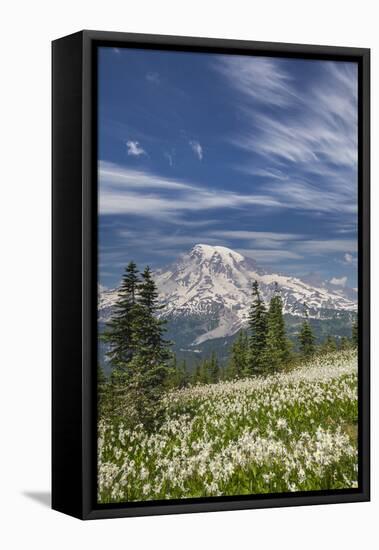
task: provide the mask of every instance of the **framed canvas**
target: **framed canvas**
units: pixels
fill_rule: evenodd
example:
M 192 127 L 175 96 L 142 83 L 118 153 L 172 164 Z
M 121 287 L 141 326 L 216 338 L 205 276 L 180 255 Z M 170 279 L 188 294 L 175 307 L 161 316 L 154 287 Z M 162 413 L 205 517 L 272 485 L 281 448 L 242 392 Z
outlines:
M 365 501 L 369 500 L 370 459 L 369 450 L 369 53 L 367 49 L 85 31 L 53 41 L 53 295 L 52 508 L 83 519 Z

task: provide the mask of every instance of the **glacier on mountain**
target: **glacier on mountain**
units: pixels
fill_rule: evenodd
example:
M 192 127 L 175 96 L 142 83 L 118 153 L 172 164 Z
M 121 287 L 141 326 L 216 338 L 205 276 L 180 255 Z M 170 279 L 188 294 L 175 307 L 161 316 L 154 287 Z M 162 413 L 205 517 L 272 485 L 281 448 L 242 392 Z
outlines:
M 356 300 L 352 299 L 353 293 L 346 289 L 331 286 L 321 281 L 315 286 L 298 277 L 275 273 L 262 269 L 253 259 L 247 258 L 238 252 L 222 246 L 213 246 L 206 244 L 198 244 L 189 251 L 183 254 L 172 264 L 166 268 L 157 270 L 154 275 L 163 309 L 160 314 L 171 320 L 188 317 L 213 319 L 212 327 L 208 326 L 201 335 L 197 336 L 192 344 L 197 345 L 209 340 L 233 335 L 247 323 L 249 308 L 251 301 L 251 285 L 254 280 L 258 281 L 262 297 L 268 304 L 277 283 L 283 302 L 284 312 L 297 316 L 304 316 L 306 303 L 309 318 L 321 318 L 330 312 L 341 311 L 355 311 L 357 307 Z M 113 305 L 117 299 L 117 289 L 109 290 L 100 289 L 99 294 L 98 310 L 100 321 L 106 321 L 111 314 Z

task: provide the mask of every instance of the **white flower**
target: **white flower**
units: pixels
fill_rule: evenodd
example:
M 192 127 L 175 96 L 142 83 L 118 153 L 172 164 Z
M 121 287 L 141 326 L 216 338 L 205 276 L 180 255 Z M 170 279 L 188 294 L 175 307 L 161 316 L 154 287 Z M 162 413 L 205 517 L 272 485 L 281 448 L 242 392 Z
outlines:
M 224 495 L 241 494 L 248 486 L 252 492 L 262 491 L 262 481 L 265 491 L 282 490 L 284 482 L 289 491 L 300 491 L 312 479 L 317 489 L 330 481 L 340 488 L 341 480 L 346 488 L 357 486 L 357 447 L 339 425 L 345 426 L 357 412 L 357 352 L 349 351 L 315 359 L 302 367 L 291 372 L 209 385 L 199 385 L 168 392 L 164 398 L 165 420 L 157 432 L 147 433 L 140 424 L 132 429 L 101 420 L 98 427 L 98 497 L 100 502 L 116 502 L 162 498 L 185 498 L 201 494 Z
M 287 421 L 283 418 L 279 418 L 277 421 L 276 425 L 278 429 L 283 429 L 287 427 Z
M 143 490 L 142 488 L 143 493 L 145 496 L 149 494 L 151 487 L 149 483 L 147 483 L 143 485 Z

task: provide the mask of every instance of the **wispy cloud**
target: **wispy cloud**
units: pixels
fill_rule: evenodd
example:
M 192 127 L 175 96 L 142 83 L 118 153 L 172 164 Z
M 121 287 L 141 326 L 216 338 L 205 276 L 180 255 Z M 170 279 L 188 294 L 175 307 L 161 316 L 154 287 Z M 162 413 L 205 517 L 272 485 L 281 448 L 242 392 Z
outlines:
M 233 239 L 249 240 L 256 239 L 268 239 L 276 241 L 285 241 L 289 240 L 298 239 L 299 237 L 298 235 L 290 233 L 282 233 L 262 231 L 233 230 L 229 230 L 225 231 L 221 230 L 213 233 L 221 237 Z
M 190 248 L 202 241 L 206 240 L 207 244 L 214 245 L 220 244 L 220 239 L 209 237 L 209 235 L 205 233 L 199 233 L 196 235 L 183 234 L 179 230 L 169 235 L 165 233 L 157 231 L 146 232 L 144 236 L 145 241 L 150 243 L 153 247 L 154 250 L 169 249 L 177 249 Z M 140 234 L 136 232 L 132 234 L 128 231 L 121 231 L 118 234 L 125 239 L 129 243 L 137 246 L 140 241 Z
M 354 214 L 357 210 L 357 202 L 351 200 L 352 189 L 347 192 L 339 187 L 337 183 L 330 179 L 330 187 L 319 186 L 315 183 L 303 180 L 291 180 L 287 182 L 281 182 L 280 184 L 273 182 L 266 186 L 266 190 L 284 206 L 296 209 L 300 209 L 322 213 L 333 212 Z
M 211 230 L 208 235 L 225 240 L 225 244 L 237 247 L 240 253 L 259 260 L 266 260 L 270 262 L 277 261 L 281 259 L 298 259 L 313 256 L 318 257 L 330 254 L 342 254 L 345 259 L 353 260 L 353 254 L 357 248 L 357 241 L 354 239 L 327 239 L 329 240 L 312 239 L 302 232 L 297 234 L 293 233 L 287 233 L 260 231 L 223 231 Z
M 240 247 L 242 242 L 244 247 L 249 247 L 252 249 L 270 249 L 275 250 L 280 246 L 285 247 L 289 254 L 297 254 L 294 252 L 290 252 L 289 248 L 295 246 L 294 241 L 304 239 L 304 234 L 300 235 L 289 233 L 285 233 L 261 231 L 246 231 L 238 230 L 224 231 L 213 231 L 209 234 L 225 239 L 231 243 L 229 244 L 233 247 L 233 243 L 237 242 Z
M 279 180 L 284 181 L 289 179 L 289 176 L 283 172 L 283 171 L 273 167 L 267 168 L 257 168 L 254 166 L 250 166 L 238 166 L 237 169 L 245 173 L 258 176 L 262 178 L 267 178 L 270 180 Z
M 139 213 L 145 216 L 157 217 L 164 216 L 171 212 L 178 213 L 182 211 L 201 210 L 224 208 L 231 208 L 245 209 L 255 205 L 273 209 L 293 209 L 316 210 L 320 212 L 355 212 L 356 204 L 352 204 L 343 193 L 332 189 L 328 191 L 319 189 L 314 185 L 304 182 L 290 182 L 270 183 L 265 186 L 265 193 L 246 194 L 211 188 L 183 180 L 164 177 L 148 171 L 135 170 L 100 160 L 99 167 L 99 174 L 102 190 L 100 201 L 101 212 L 109 214 L 124 213 Z M 172 190 L 176 194 L 164 193 Z
M 357 77 L 355 64 L 246 56 L 199 56 L 192 61 L 204 72 L 196 71 L 186 82 L 186 92 L 179 89 L 183 84 L 175 79 L 181 60 L 167 57 L 164 74 L 156 72 L 155 53 L 146 52 L 146 69 L 125 80 L 104 82 L 104 86 L 117 86 L 119 101 L 114 104 L 104 101 L 102 107 L 102 138 L 110 158 L 119 163 L 99 162 L 99 207 L 102 245 L 107 249 L 115 244 L 114 256 L 102 256 L 108 274 L 131 257 L 158 265 L 201 242 L 228 246 L 259 262 L 262 266 L 275 264 L 276 271 L 295 273 L 324 269 L 326 281 L 348 275 L 350 285 L 356 274 L 357 144 Z M 209 95 L 218 99 L 212 105 L 203 103 L 203 92 L 198 80 L 200 74 L 209 76 Z M 133 81 L 140 86 L 142 77 L 148 94 L 136 95 Z M 209 145 L 219 160 L 213 166 L 209 164 Z M 114 53 L 114 62 L 121 63 L 125 57 L 121 54 Z M 121 143 L 124 154 L 120 159 L 116 143 Z M 207 133 L 200 131 L 206 119 Z M 129 51 L 126 61 L 130 67 Z
M 127 154 L 130 156 L 137 156 L 146 155 L 146 151 L 141 147 L 138 141 L 132 141 L 130 140 L 126 142 L 127 150 Z
M 232 84 L 232 85 L 249 99 L 255 102 L 262 103 L 269 103 L 273 105 L 283 107 L 289 105 L 295 99 L 299 99 L 293 86 L 292 79 L 281 65 L 275 60 L 271 58 L 257 57 L 243 57 L 227 56 L 219 59 L 215 66 Z
M 250 249 L 238 248 L 237 251 L 246 257 L 256 260 L 257 262 L 268 263 L 274 263 L 281 262 L 284 260 L 295 260 L 302 259 L 302 256 L 295 252 L 286 250 L 277 249 L 273 250 L 271 249 L 267 250 L 263 249 Z
M 350 213 L 356 212 L 357 196 L 357 67 L 354 63 L 331 62 L 326 61 L 317 65 L 318 75 L 305 90 L 300 76 L 298 80 L 290 76 L 286 60 L 263 58 L 256 59 L 242 57 L 237 59 L 223 58 L 215 67 L 225 77 L 231 87 L 239 92 L 238 108 L 242 111 L 244 123 L 238 133 L 230 137 L 230 141 L 237 147 L 260 159 L 252 167 L 250 159 L 238 169 L 266 179 L 265 190 L 283 203 L 291 203 L 298 208 L 323 212 L 338 211 Z
M 315 240 L 304 240 L 296 244 L 296 249 L 301 252 L 312 255 L 321 255 L 331 253 L 347 253 L 351 254 L 357 250 L 357 239 L 337 239 L 319 240 L 313 239 Z
M 198 141 L 194 140 L 191 140 L 189 143 L 190 146 L 193 151 L 200 161 L 201 160 L 203 159 L 203 149 L 201 145 Z
M 280 203 L 271 197 L 264 194 L 252 194 L 248 195 L 207 187 L 203 187 L 198 184 L 160 176 L 150 172 L 133 170 L 111 163 L 100 161 L 99 166 L 99 178 L 101 189 L 99 200 L 100 214 L 113 214 L 130 213 L 155 218 L 177 217 L 179 213 L 226 208 L 247 208 L 252 205 L 257 205 L 267 207 L 279 207 Z
M 310 169 L 320 168 L 319 164 L 323 165 L 327 162 L 337 165 L 355 167 L 357 162 L 357 98 L 356 94 L 346 99 L 347 90 L 343 89 L 337 75 L 338 71 L 333 82 L 337 89 L 333 93 L 328 91 L 330 84 L 322 85 L 311 93 L 302 109 L 282 113 L 280 118 L 261 113 L 249 112 L 254 129 L 253 133 L 241 137 L 240 145 L 246 148 L 251 148 L 271 158 L 298 163 L 312 163 Z
M 196 186 L 182 181 L 160 176 L 148 171 L 135 170 L 113 163 L 105 161 L 100 161 L 98 166 L 99 176 L 102 185 L 107 187 L 126 189 L 140 188 L 144 192 L 148 189 L 153 189 L 192 190 L 197 190 Z
M 332 277 L 334 278 L 330 279 L 329 283 L 333 285 L 345 287 L 347 282 L 347 277 L 345 276 L 339 278 L 335 277 Z

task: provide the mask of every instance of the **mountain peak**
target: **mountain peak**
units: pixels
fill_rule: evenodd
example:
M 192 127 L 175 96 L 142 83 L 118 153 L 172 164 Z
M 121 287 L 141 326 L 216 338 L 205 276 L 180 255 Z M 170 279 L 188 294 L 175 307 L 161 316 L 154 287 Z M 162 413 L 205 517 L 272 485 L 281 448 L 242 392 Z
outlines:
M 190 252 L 190 255 L 200 257 L 206 260 L 212 260 L 212 258 L 216 257 L 220 258 L 223 262 L 228 263 L 233 261 L 238 263 L 244 261 L 244 257 L 240 254 L 233 250 L 223 246 L 214 246 L 206 244 L 196 244 Z
M 193 334 L 193 344 L 197 345 L 208 340 L 232 335 L 247 324 L 251 299 L 251 285 L 254 280 L 258 281 L 262 299 L 268 304 L 275 290 L 275 283 L 278 284 L 285 312 L 294 316 L 302 316 L 304 312 L 303 302 L 307 302 L 309 317 L 317 318 L 343 311 L 351 312 L 356 310 L 356 294 L 349 296 L 345 290 L 323 284 L 312 284 L 297 277 L 293 277 L 278 273 L 268 272 L 258 266 L 254 260 L 226 247 L 199 243 L 195 245 L 191 250 L 181 256 L 167 268 L 155 272 L 155 281 L 158 287 L 160 300 L 163 307 L 161 314 L 170 319 L 188 319 L 189 333 Z M 106 292 L 100 292 L 100 320 L 106 319 L 117 297 L 117 290 Z M 196 318 L 196 328 L 194 332 L 192 323 Z

